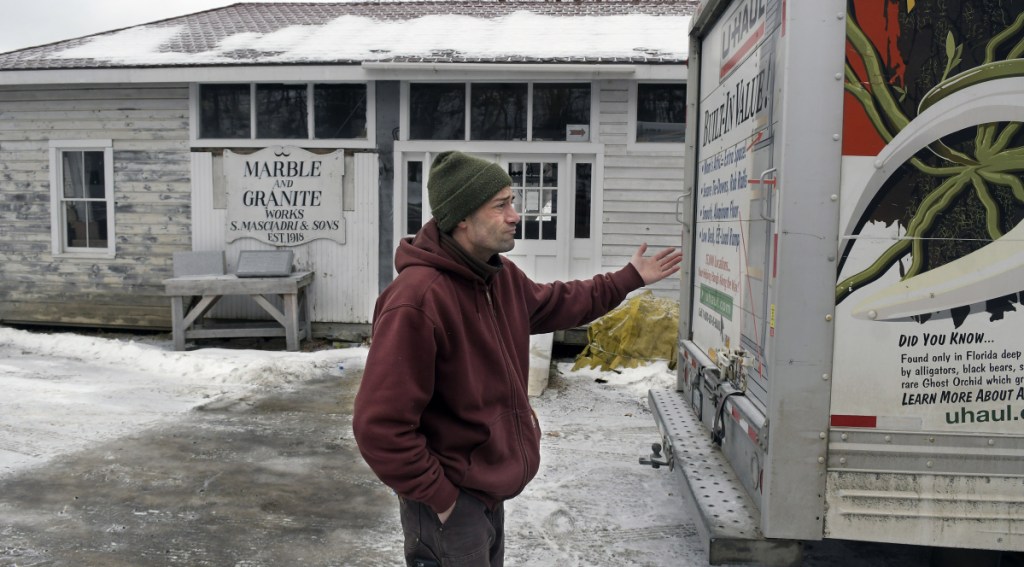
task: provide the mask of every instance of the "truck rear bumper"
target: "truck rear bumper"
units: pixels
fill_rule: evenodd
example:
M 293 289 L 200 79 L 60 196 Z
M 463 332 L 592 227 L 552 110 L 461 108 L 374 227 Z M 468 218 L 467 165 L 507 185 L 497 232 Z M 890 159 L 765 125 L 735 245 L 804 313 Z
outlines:
M 650 406 L 661 435 L 665 456 L 669 461 L 671 470 L 678 475 L 684 490 L 684 501 L 689 513 L 694 517 L 710 564 L 733 563 L 756 563 L 760 565 L 799 565 L 801 560 L 801 542 L 794 540 L 767 539 L 763 536 L 759 526 L 759 512 L 719 449 L 713 445 L 708 434 L 687 404 L 682 393 L 665 389 L 652 389 L 649 393 Z

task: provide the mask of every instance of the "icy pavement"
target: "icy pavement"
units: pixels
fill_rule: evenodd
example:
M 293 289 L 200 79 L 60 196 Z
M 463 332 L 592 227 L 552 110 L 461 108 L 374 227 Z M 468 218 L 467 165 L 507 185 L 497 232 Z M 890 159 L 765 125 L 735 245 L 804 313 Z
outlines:
M 33 333 L 0 326 L 0 566 L 60 565 L 118 567 L 158 565 L 274 567 L 283 565 L 324 566 L 388 566 L 402 563 L 395 496 L 375 479 L 358 456 L 351 434 L 351 402 L 361 377 L 366 348 L 331 349 L 308 352 L 212 348 L 175 353 L 166 334 L 144 337 Z M 546 392 L 532 400 L 544 430 L 541 471 L 523 494 L 506 505 L 507 566 L 707 566 L 692 520 L 686 516 L 675 474 L 637 464 L 659 437 L 646 403 L 647 389 L 673 385 L 675 375 L 662 363 L 615 373 L 570 370 L 571 361 L 558 362 Z M 920 566 L 928 564 L 927 549 L 827 541 L 808 545 L 804 566 Z

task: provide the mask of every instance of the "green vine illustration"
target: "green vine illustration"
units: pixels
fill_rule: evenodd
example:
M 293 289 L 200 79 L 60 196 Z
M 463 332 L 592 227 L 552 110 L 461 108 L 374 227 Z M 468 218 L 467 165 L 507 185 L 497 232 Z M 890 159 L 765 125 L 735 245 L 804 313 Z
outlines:
M 1024 204 L 1024 184 L 1020 175 L 1024 170 L 1024 147 L 1012 145 L 1022 125 L 1019 121 L 977 125 L 972 142 L 969 137 L 964 143 L 947 145 L 943 140 L 936 140 L 928 148 L 937 159 L 923 159 L 920 153 L 907 163 L 932 181 L 905 226 L 905 234 L 868 267 L 838 283 L 836 287 L 836 303 L 840 302 L 856 290 L 876 280 L 899 262 L 903 279 L 908 279 L 957 258 L 949 256 L 943 260 L 930 259 L 925 249 L 929 242 L 940 237 L 937 231 L 937 219 L 945 219 L 946 223 L 976 224 L 984 219 L 979 240 L 996 240 L 1016 222 L 1007 217 L 1006 210 Z M 946 65 L 940 82 L 923 96 L 918 106 L 918 113 L 951 94 L 984 82 L 1002 78 L 1024 76 L 1024 14 L 1020 14 L 1014 22 L 986 43 L 984 61 L 979 65 L 950 76 L 962 63 L 964 44 L 958 45 L 951 31 L 946 37 Z M 845 89 L 856 98 L 882 139 L 887 143 L 912 120 L 900 108 L 906 90 L 889 85 L 880 58 L 871 41 L 850 15 L 847 19 L 848 40 L 865 65 L 868 89 L 847 61 L 845 72 Z M 963 211 L 954 211 L 969 201 L 978 211 L 979 222 L 962 219 Z M 948 226 L 942 233 L 956 237 L 964 234 L 949 231 Z M 909 253 L 910 265 L 904 269 L 903 260 Z M 959 249 L 956 254 L 962 255 L 972 250 Z

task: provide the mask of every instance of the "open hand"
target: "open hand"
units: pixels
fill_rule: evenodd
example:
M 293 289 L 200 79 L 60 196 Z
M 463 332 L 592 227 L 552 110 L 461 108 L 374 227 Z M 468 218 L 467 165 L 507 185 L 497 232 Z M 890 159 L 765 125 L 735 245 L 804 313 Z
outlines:
M 675 273 L 680 269 L 679 265 L 682 260 L 682 253 L 675 248 L 666 248 L 649 258 L 644 256 L 647 250 L 647 244 L 643 242 L 632 256 L 630 262 L 638 271 L 646 285 L 657 282 Z

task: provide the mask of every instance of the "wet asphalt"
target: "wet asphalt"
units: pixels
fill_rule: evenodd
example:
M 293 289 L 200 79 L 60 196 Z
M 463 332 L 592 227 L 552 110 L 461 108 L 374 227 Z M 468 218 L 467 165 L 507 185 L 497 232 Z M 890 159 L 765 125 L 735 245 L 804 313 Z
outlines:
M 359 380 L 352 377 L 325 376 L 290 391 L 210 403 L 174 421 L 70 455 L 24 473 L 0 479 L 0 566 L 74 566 L 133 567 L 158 566 L 367 566 L 400 564 L 395 496 L 379 483 L 361 459 L 351 436 L 351 407 Z

